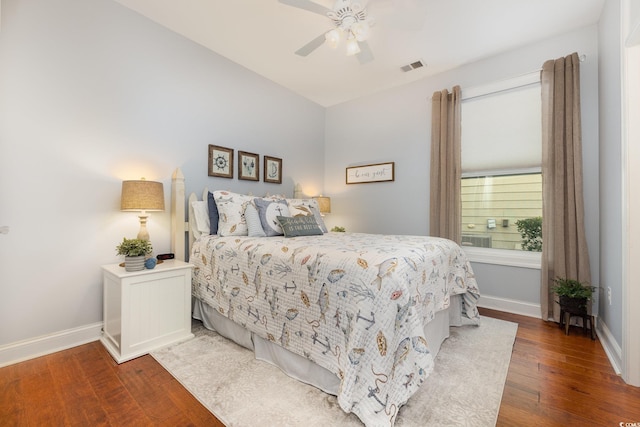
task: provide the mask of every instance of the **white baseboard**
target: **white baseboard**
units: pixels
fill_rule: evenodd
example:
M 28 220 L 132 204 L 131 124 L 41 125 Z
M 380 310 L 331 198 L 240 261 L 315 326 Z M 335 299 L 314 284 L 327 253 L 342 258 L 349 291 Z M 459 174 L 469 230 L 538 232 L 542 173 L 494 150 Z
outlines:
M 2 367 L 74 347 L 80 345 L 100 339 L 103 322 L 96 323 L 58 332 L 35 338 L 8 344 L 0 347 L 0 367 Z
M 477 303 L 478 307 L 496 310 L 536 318 L 541 318 L 541 312 L 540 305 L 522 301 L 484 295 L 482 295 Z
M 611 332 L 601 318 L 598 318 L 597 325 L 598 337 L 609 360 L 613 368 L 617 375 L 621 375 L 622 369 L 622 349 L 613 336 Z

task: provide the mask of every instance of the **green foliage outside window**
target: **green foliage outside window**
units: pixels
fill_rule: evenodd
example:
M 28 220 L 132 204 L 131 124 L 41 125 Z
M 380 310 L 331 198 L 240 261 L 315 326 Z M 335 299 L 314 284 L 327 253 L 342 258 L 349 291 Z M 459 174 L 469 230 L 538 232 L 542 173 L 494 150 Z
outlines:
M 522 239 L 522 249 L 528 251 L 542 252 L 542 217 L 539 216 L 535 217 L 518 220 L 515 223 L 518 231 L 521 235 Z

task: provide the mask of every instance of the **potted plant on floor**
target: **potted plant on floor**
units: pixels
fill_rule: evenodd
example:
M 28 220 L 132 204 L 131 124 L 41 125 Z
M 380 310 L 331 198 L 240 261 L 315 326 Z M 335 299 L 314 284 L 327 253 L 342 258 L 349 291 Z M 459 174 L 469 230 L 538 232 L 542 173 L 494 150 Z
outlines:
M 563 311 L 569 312 L 575 314 L 587 315 L 587 301 L 590 300 L 595 287 L 588 285 L 577 280 L 558 277 L 552 281 L 556 284 L 552 288 L 553 292 L 559 297 L 559 303 Z
M 137 271 L 145 269 L 145 259 L 146 255 L 150 255 L 152 252 L 152 246 L 149 241 L 140 239 L 131 239 L 123 238 L 123 241 L 116 247 L 117 255 L 125 255 L 125 271 Z

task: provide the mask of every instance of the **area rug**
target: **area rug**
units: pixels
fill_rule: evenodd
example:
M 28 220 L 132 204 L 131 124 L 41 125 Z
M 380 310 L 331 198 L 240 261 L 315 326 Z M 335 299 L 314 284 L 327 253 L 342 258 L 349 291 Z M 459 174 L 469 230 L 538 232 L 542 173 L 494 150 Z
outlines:
M 231 427 L 274 426 L 306 427 L 335 426 L 363 427 L 362 423 L 356 415 L 346 413 L 338 406 L 336 397 L 292 379 L 270 364 L 253 358 L 253 353 L 194 322 L 194 339 L 152 352 L 152 356 L 163 366 L 224 424 Z M 518 324 L 482 316 L 481 326 L 453 327 L 449 338 L 444 342 L 435 362 L 435 369 L 423 386 L 400 410 L 395 425 L 399 427 L 448 426 L 495 426 Z

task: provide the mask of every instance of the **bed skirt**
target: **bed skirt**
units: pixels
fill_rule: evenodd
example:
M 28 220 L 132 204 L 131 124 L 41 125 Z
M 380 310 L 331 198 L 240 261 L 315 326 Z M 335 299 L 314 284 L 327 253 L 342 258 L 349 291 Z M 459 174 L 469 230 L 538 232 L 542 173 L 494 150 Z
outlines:
M 340 384 L 339 377 L 326 369 L 297 354 L 292 353 L 284 348 L 254 334 L 220 314 L 214 309 L 197 298 L 193 298 L 193 318 L 202 321 L 204 326 L 208 329 L 214 330 L 221 335 L 254 352 L 256 359 L 265 361 L 276 366 L 289 376 L 297 380 L 311 385 L 332 395 L 337 395 Z M 443 341 L 449 336 L 449 326 L 462 326 L 462 320 L 460 295 L 453 295 L 451 299 L 450 308 L 437 313 L 434 319 L 425 326 L 425 337 L 427 341 L 429 350 L 435 358 Z

